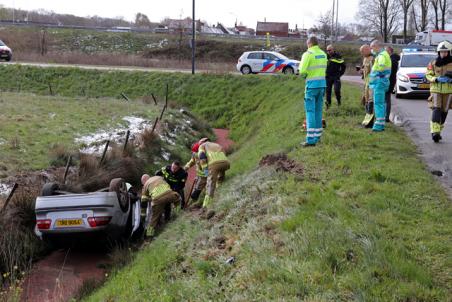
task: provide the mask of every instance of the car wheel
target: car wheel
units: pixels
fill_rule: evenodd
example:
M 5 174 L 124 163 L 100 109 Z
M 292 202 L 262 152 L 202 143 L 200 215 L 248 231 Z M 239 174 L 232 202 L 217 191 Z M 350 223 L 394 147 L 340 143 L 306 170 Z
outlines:
M 241 67 L 241 73 L 245 75 L 253 73 L 252 72 L 251 67 L 247 65 L 245 65 Z
M 116 192 L 117 198 L 118 198 L 118 202 L 120 207 L 123 212 L 127 212 L 128 211 L 130 202 L 129 201 L 129 197 L 127 189 L 126 182 L 121 178 L 115 178 L 110 181 L 109 192 Z
M 294 69 L 291 67 L 286 67 L 283 71 L 284 74 L 290 74 L 288 75 L 293 74 L 294 74 Z
M 60 185 L 57 183 L 50 182 L 45 184 L 44 185 L 41 192 L 41 196 L 49 196 L 60 195 L 56 192 L 59 190 L 60 190 Z

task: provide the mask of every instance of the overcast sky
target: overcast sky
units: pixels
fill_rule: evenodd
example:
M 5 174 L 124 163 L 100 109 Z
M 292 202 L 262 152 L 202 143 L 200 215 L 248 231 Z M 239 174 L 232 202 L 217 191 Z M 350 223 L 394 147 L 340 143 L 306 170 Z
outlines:
M 332 0 L 279 0 L 275 1 L 267 0 L 225 0 L 221 1 L 211 0 L 196 0 L 197 12 L 196 19 L 204 20 L 210 23 L 222 22 L 228 26 L 232 26 L 236 18 L 245 25 L 254 28 L 257 21 L 263 21 L 265 17 L 267 21 L 284 22 L 289 22 L 291 27 L 302 26 L 310 27 L 315 23 L 319 15 L 332 7 Z M 166 17 L 175 18 L 190 16 L 192 0 L 79 0 L 0 0 L 0 4 L 9 7 L 14 7 L 24 9 L 37 9 L 41 8 L 59 13 L 65 13 L 83 16 L 98 15 L 102 17 L 114 17 L 121 16 L 128 20 L 133 20 L 136 13 L 141 12 L 147 15 L 152 22 L 157 22 Z M 340 0 L 339 15 L 339 22 L 352 22 L 356 13 L 359 0 Z

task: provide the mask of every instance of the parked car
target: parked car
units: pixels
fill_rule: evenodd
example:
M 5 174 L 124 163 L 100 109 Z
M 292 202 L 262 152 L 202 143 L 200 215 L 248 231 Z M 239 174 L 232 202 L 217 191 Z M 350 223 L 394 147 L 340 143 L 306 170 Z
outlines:
M 404 49 L 401 54 L 401 58 L 399 64 L 399 69 L 397 74 L 396 91 L 396 96 L 400 98 L 401 97 L 411 95 L 425 95 L 429 93 L 430 85 L 425 76 L 428 64 L 437 57 L 437 53 L 429 49 L 412 48 L 408 49 Z
M 140 202 L 130 189 L 130 185 L 120 178 L 111 179 L 109 187 L 92 193 L 73 193 L 60 190 L 61 185 L 54 183 L 48 183 L 44 185 L 41 196 L 37 197 L 35 206 L 36 220 L 35 232 L 41 239 L 52 242 L 60 242 L 68 239 L 77 238 L 85 239 L 94 238 L 106 239 L 113 241 L 132 236 L 139 227 L 144 228 L 144 222 L 140 222 Z M 150 213 L 150 207 L 148 207 L 147 223 Z
M 285 74 L 293 74 L 298 72 L 300 61 L 292 60 L 281 54 L 276 52 L 268 51 L 252 51 L 243 53 L 238 60 L 237 66 L 237 70 L 243 74 L 268 73 L 276 73 L 281 72 Z
M 11 61 L 12 57 L 12 51 L 4 42 L 0 40 L 0 60 Z

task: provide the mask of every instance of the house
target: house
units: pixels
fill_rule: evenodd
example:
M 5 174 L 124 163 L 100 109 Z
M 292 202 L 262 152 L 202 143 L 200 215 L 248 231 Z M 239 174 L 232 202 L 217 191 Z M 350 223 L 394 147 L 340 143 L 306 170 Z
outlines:
M 236 25 L 235 27 L 235 31 L 238 35 L 251 36 L 255 34 L 255 33 L 254 29 L 248 28 L 246 26 L 240 25 Z
M 217 26 L 215 26 L 219 29 L 225 34 L 231 35 L 235 35 L 237 33 L 234 30 L 226 27 L 222 24 L 221 23 L 217 23 Z
M 225 34 L 222 29 L 214 25 L 213 26 L 203 25 L 201 27 L 201 33 L 208 34 L 219 35 L 223 35 Z
M 164 25 L 166 25 L 170 33 L 191 33 L 192 31 L 192 19 L 190 18 L 187 18 L 183 19 L 168 19 L 164 21 Z M 202 28 L 203 24 L 200 20 L 195 20 L 195 31 L 200 32 Z
M 256 31 L 256 35 L 259 36 L 266 36 L 268 32 L 271 36 L 280 37 L 289 37 L 289 24 L 287 23 L 275 22 L 258 22 L 257 24 Z

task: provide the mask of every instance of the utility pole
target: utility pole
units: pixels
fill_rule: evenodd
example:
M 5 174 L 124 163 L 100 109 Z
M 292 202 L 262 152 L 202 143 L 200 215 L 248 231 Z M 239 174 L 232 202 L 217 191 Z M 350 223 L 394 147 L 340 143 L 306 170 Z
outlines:
M 331 43 L 332 45 L 334 38 L 334 30 L 335 16 L 335 12 L 336 2 L 337 1 L 333 0 L 332 16 L 331 29 L 331 38 L 330 36 Z
M 339 0 L 336 0 L 336 21 L 335 36 L 335 42 L 337 42 L 338 36 L 338 20 L 339 4 Z
M 193 0 L 192 7 L 192 44 L 191 42 L 192 50 L 192 73 L 194 76 L 195 72 L 195 50 L 196 44 L 195 37 L 196 33 L 195 22 L 195 0 Z

